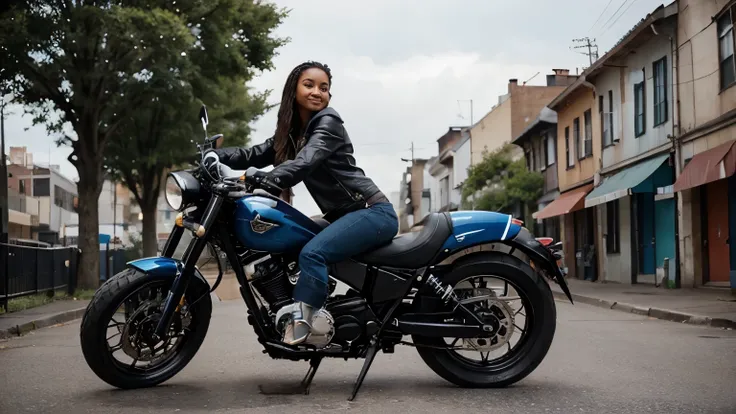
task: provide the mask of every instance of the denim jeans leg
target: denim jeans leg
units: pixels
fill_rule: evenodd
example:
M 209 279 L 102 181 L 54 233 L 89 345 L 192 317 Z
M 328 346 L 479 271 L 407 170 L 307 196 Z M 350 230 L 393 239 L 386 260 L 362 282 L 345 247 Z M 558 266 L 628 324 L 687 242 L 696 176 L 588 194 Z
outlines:
M 324 305 L 328 294 L 328 266 L 341 261 L 376 248 L 389 242 L 398 233 L 398 219 L 391 203 L 377 203 L 369 208 L 356 211 L 343 216 L 330 225 L 317 235 L 304 246 L 299 257 L 300 275 L 293 293 L 294 300 L 303 302 L 313 307 L 320 308 Z

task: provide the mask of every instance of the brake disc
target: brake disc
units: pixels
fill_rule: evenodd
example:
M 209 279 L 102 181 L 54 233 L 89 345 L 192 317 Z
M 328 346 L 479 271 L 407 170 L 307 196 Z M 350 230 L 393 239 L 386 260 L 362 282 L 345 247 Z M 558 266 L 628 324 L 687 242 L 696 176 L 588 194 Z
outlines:
M 484 338 L 463 338 L 463 348 L 476 351 L 485 352 L 496 350 L 506 345 L 509 341 L 514 331 L 514 310 L 506 300 L 493 298 L 486 301 L 477 303 L 483 307 L 477 314 L 483 320 L 489 318 L 493 318 L 497 319 L 499 328 L 490 337 Z M 491 289 L 485 288 L 474 288 L 471 297 L 480 296 L 496 296 L 495 292 Z

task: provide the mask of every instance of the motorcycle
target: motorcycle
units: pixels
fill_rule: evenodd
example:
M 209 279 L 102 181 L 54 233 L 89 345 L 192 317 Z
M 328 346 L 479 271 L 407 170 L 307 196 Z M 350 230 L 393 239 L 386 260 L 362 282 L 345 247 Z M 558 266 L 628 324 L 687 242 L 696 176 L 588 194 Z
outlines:
M 211 149 L 222 146 L 223 135 L 207 136 L 208 114 L 203 105 L 199 115 L 206 136 L 203 144 L 197 145 L 199 161 L 190 169 L 169 173 L 164 192 L 170 206 L 179 212 L 161 255 L 128 262 L 126 269 L 103 283 L 94 295 L 83 316 L 80 332 L 82 352 L 89 367 L 100 379 L 117 388 L 130 389 L 155 386 L 175 376 L 195 356 L 207 333 L 212 309 L 211 295 L 223 278 L 223 264 L 218 260 L 219 275 L 211 287 L 196 264 L 207 247 L 218 257 L 225 256 L 237 279 L 247 310 L 247 319 L 264 350 L 271 358 L 310 362 L 300 386 L 306 394 L 323 358 L 365 359 L 349 400 L 354 400 L 377 353 L 393 353 L 397 345 L 414 346 L 425 364 L 443 379 L 462 387 L 504 387 L 524 379 L 541 363 L 552 343 L 556 326 L 556 309 L 549 283 L 556 281 L 572 303 L 572 299 L 555 253 L 530 234 L 521 221 L 497 212 L 473 211 L 430 213 L 419 223 L 420 230 L 398 235 L 390 243 L 375 250 L 330 266 L 329 297 L 324 307 L 316 312 L 311 333 L 303 344 L 292 346 L 282 342 L 284 324 L 274 318 L 280 308 L 292 302 L 292 291 L 299 277 L 298 256 L 301 248 L 330 223 L 318 217 L 308 218 L 288 203 L 259 188 L 252 171 L 235 171 L 220 163 Z M 180 259 L 173 256 L 186 231 L 192 237 Z M 337 280 L 343 283 L 345 293 L 336 292 Z

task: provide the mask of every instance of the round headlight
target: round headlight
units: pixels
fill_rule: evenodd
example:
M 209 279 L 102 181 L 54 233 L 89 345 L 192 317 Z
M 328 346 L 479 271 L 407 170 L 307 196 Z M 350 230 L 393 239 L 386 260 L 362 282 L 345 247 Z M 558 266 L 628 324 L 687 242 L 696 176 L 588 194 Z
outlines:
M 181 209 L 183 201 L 182 193 L 182 189 L 177 180 L 171 175 L 169 175 L 166 180 L 165 193 L 165 197 L 167 202 L 171 208 L 177 211 Z

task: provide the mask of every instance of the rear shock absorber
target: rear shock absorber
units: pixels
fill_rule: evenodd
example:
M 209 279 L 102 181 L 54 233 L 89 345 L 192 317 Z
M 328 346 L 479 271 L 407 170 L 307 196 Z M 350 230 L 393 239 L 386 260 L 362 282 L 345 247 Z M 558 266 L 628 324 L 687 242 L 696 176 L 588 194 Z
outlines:
M 455 294 L 452 287 L 448 285 L 446 286 L 434 276 L 430 275 L 427 280 L 427 283 L 434 289 L 435 293 L 443 299 L 446 304 L 451 299 L 456 303 L 460 301 Z

